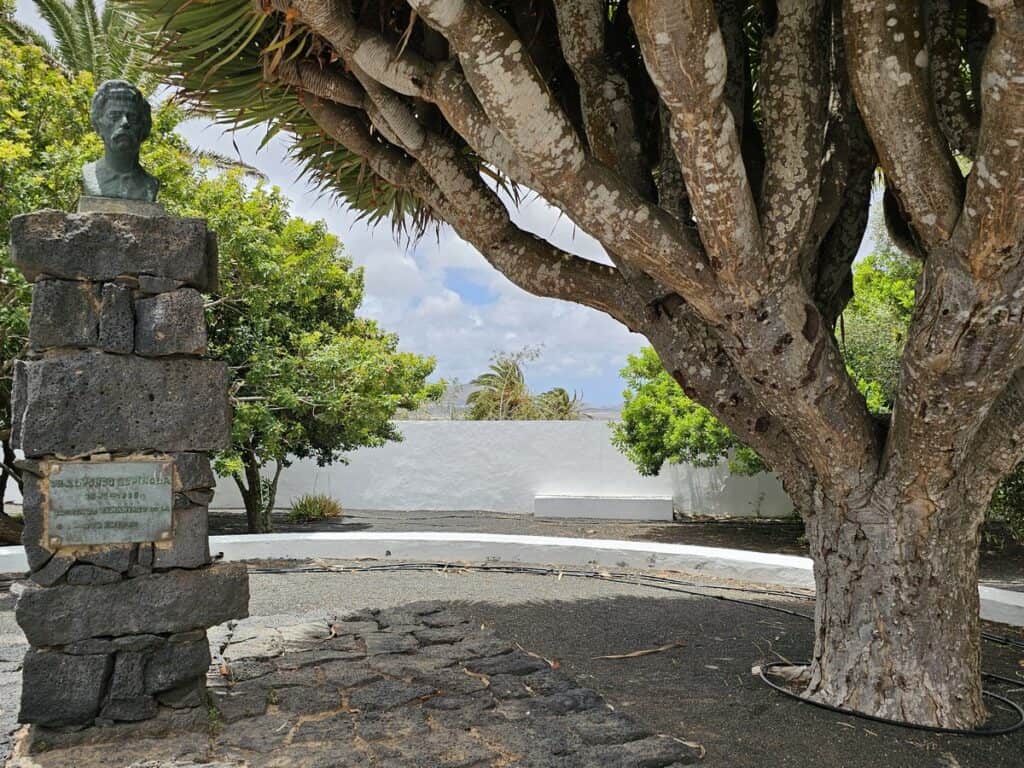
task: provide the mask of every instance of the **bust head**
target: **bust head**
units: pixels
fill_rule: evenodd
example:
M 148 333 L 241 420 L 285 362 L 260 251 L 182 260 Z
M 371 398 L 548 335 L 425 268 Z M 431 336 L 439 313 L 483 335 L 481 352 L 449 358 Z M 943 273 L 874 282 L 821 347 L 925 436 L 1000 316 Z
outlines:
M 86 196 L 140 200 L 155 202 L 159 189 L 159 182 L 142 168 L 139 162 L 140 147 L 150 133 L 152 126 L 151 108 L 144 96 L 134 85 L 122 80 L 113 80 L 102 83 L 91 102 L 91 118 L 93 127 L 103 140 L 105 148 L 104 157 L 85 165 L 82 174 L 83 188 Z
M 152 126 L 151 108 L 148 102 L 137 88 L 129 82 L 121 80 L 111 80 L 103 83 L 98 89 L 91 102 L 91 121 L 95 130 L 102 138 L 108 154 L 137 156 L 142 143 L 149 136 Z

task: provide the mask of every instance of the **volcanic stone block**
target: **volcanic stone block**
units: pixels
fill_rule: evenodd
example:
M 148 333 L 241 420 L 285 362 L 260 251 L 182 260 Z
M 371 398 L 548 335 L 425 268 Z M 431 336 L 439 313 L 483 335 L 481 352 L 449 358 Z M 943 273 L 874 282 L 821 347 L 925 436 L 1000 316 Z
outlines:
M 198 637 L 177 642 L 172 641 L 167 643 L 150 656 L 145 667 L 145 688 L 148 693 L 156 693 L 169 690 L 200 679 L 204 679 L 211 660 L 208 642 L 204 631 Z
M 173 537 L 171 541 L 157 543 L 154 548 L 154 558 L 153 567 L 158 569 L 177 568 L 197 568 L 210 562 L 208 531 L 208 509 L 204 506 L 189 506 L 184 508 L 173 510 Z
M 134 315 L 132 303 L 132 290 L 126 286 L 113 283 L 108 283 L 103 286 L 102 295 L 102 303 L 100 313 L 98 346 L 108 352 L 120 354 L 130 354 L 134 348 Z
M 54 347 L 76 347 L 93 346 L 97 344 L 100 310 L 99 287 L 89 282 L 47 279 L 38 281 L 33 288 L 29 340 L 34 349 Z
M 204 676 L 158 694 L 157 699 L 162 705 L 177 709 L 200 706 L 206 702 L 206 681 Z
M 24 659 L 23 670 L 20 722 L 50 726 L 75 725 L 91 721 L 98 713 L 113 661 L 110 655 L 72 655 L 49 651 L 39 651 L 33 648 L 28 651 Z
M 94 352 L 80 352 L 65 356 L 20 362 L 15 366 L 13 442 L 29 456 L 51 454 L 70 456 L 106 452 L 132 452 L 156 449 L 172 451 L 199 451 L 223 449 L 229 444 L 231 415 L 228 397 L 228 372 L 225 363 L 194 359 L 151 359 Z
M 135 721 L 147 719 L 156 715 L 157 711 L 156 701 L 145 692 L 145 672 L 147 655 L 140 652 L 120 652 L 115 658 L 113 673 L 110 681 L 106 700 L 100 713 L 100 718 L 122 721 Z
M 89 564 L 76 564 L 70 568 L 67 574 L 67 583 L 71 585 L 98 585 L 114 583 L 121 580 L 121 573 Z
M 191 355 L 202 355 L 205 351 L 207 339 L 202 296 L 195 289 L 185 288 L 136 301 L 135 352 L 140 355 L 155 357 L 180 354 Z
M 132 651 L 124 651 L 117 654 L 115 658 L 113 673 L 110 682 L 108 695 L 110 699 L 132 699 L 146 694 L 145 684 L 146 654 Z
M 125 722 L 132 722 L 145 720 L 155 717 L 158 713 L 157 701 L 151 696 L 140 696 L 127 699 L 110 699 L 104 704 L 100 714 L 101 719 Z
M 109 281 L 121 275 L 150 274 L 177 280 L 205 291 L 211 279 L 206 223 L 200 219 L 165 217 L 152 218 L 127 214 L 110 214 L 102 213 L 68 214 L 58 211 L 46 210 L 14 217 L 11 223 L 12 260 L 31 282 L 43 274 L 64 279 L 87 279 L 97 281 Z
M 32 573 L 31 577 L 32 581 L 41 586 L 46 587 L 50 587 L 59 581 L 70 569 L 75 563 L 75 557 L 63 554 L 55 554 L 40 568 Z
M 22 540 L 30 570 L 37 571 L 45 566 L 53 556 L 53 550 L 49 548 L 44 540 L 44 510 L 45 498 L 44 493 L 45 485 L 41 477 L 37 474 L 25 472 L 23 476 L 23 519 Z
M 141 576 L 114 584 L 87 587 L 60 585 L 45 589 L 28 587 L 23 591 L 16 606 L 16 619 L 32 647 L 63 645 L 92 637 L 177 632 L 209 627 L 231 619 L 247 617 L 249 592 L 245 563 L 222 563 L 200 569 L 172 571 Z
M 127 545 L 113 545 L 101 547 L 96 547 L 86 551 L 80 551 L 77 555 L 78 561 L 123 573 L 132 565 L 134 545 Z
M 157 294 L 175 291 L 183 286 L 183 282 L 168 278 L 150 275 L 140 275 L 139 280 L 139 289 L 142 294 Z
M 175 467 L 175 477 L 174 490 L 185 492 L 200 489 L 208 489 L 216 487 L 216 479 L 207 453 L 183 452 L 172 455 Z

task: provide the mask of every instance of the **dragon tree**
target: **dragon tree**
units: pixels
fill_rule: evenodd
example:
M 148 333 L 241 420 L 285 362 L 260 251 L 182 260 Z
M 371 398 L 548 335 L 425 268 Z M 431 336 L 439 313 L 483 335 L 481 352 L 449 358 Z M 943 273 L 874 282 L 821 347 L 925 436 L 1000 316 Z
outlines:
M 932 726 L 972 728 L 986 720 L 981 684 L 977 564 L 982 516 L 995 485 L 1024 455 L 1024 5 L 1015 0 L 490 0 L 132 0 L 130 7 L 155 20 L 151 35 L 161 73 L 189 98 L 239 126 L 264 123 L 294 136 L 294 153 L 313 179 L 374 220 L 388 218 L 415 233 L 443 221 L 516 285 L 535 295 L 580 303 L 609 315 L 648 339 L 687 395 L 706 406 L 778 474 L 806 523 L 817 587 L 815 642 L 804 695 L 821 702 Z M 846 370 L 832 329 L 851 295 L 851 265 L 863 235 L 876 176 L 883 179 L 886 222 L 893 241 L 924 263 L 892 418 L 874 419 Z M 579 257 L 514 224 L 508 209 L 520 188 L 534 191 L 604 245 L 612 266 Z

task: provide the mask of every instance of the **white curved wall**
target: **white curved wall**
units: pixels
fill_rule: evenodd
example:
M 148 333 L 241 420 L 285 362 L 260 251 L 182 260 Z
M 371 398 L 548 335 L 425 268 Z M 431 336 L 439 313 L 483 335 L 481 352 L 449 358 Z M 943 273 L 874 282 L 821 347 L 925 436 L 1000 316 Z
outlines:
M 658 477 L 644 478 L 610 443 L 610 423 L 594 421 L 562 422 L 488 422 L 438 421 L 402 421 L 398 425 L 406 440 L 377 448 L 361 449 L 349 455 L 349 464 L 321 468 L 311 461 L 298 462 L 282 473 L 278 505 L 288 507 L 292 498 L 309 492 L 329 493 L 349 509 L 424 510 L 476 510 L 531 514 L 536 495 L 627 496 L 672 496 L 677 511 L 694 515 L 779 517 L 791 514 L 792 506 L 776 478 L 766 473 L 752 478 L 731 477 L 726 468 L 666 467 Z M 214 505 L 219 508 L 240 508 L 242 503 L 232 480 L 221 480 Z

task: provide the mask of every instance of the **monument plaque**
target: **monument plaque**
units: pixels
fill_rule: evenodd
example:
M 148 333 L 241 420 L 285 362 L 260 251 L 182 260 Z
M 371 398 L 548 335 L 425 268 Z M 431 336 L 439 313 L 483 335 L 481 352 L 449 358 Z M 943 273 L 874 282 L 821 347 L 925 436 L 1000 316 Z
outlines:
M 70 546 L 159 541 L 171 537 L 173 498 L 172 487 L 173 465 L 171 461 L 53 462 L 50 469 L 47 526 L 47 533 L 51 546 Z

